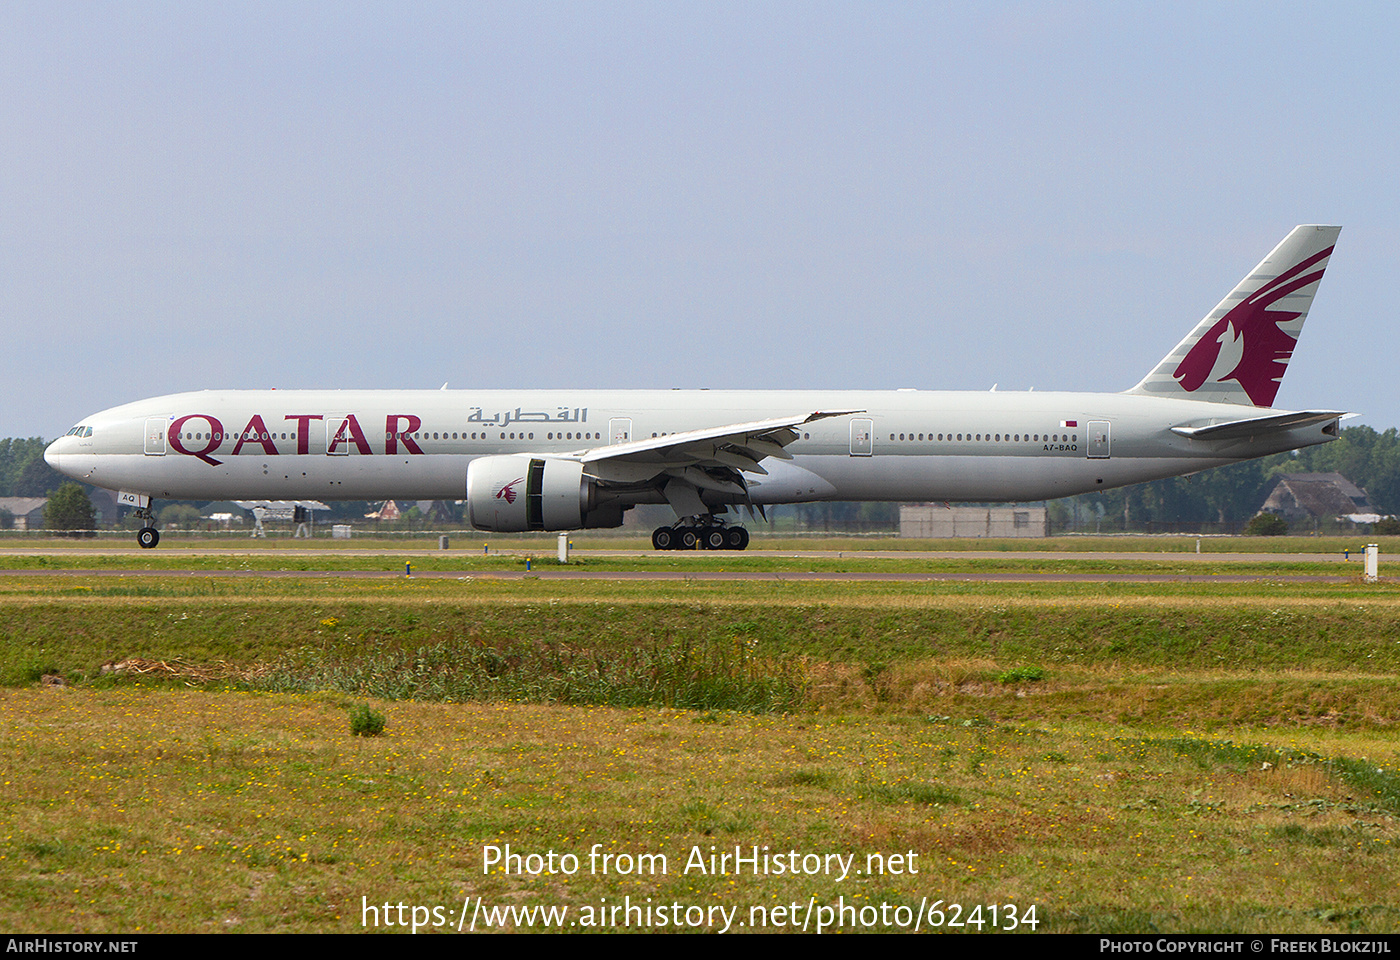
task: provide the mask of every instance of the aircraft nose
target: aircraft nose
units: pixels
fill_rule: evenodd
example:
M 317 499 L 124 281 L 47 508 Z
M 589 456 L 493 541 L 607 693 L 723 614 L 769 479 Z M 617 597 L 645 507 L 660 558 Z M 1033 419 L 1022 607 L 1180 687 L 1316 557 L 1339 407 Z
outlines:
M 44 455 L 45 462 L 52 468 L 57 471 L 62 472 L 62 456 L 60 449 L 66 438 L 59 438 L 48 445 L 45 450 Z

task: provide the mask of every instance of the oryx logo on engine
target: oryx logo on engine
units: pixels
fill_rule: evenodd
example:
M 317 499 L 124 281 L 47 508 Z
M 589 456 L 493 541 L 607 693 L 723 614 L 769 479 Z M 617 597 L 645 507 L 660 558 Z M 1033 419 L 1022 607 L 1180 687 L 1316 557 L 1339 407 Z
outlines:
M 522 476 L 508 482 L 495 491 L 494 496 L 495 499 L 503 499 L 509 504 L 513 504 L 518 496 L 518 492 L 514 489 L 516 484 L 523 482 L 525 478 Z

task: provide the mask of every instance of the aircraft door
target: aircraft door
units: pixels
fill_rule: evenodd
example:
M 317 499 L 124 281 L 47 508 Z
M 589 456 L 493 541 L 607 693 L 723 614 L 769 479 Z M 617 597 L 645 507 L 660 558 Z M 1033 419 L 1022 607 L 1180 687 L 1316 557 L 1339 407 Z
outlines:
M 1092 420 L 1087 422 L 1087 436 L 1088 440 L 1086 448 L 1088 458 L 1101 459 L 1109 459 L 1111 454 L 1111 426 L 1109 421 Z
M 165 418 L 149 418 L 146 422 L 144 453 L 149 456 L 163 456 L 166 452 L 166 434 L 168 422 Z
M 346 428 L 346 419 L 343 415 L 329 414 L 325 416 L 326 434 L 326 442 L 325 451 L 327 455 L 349 455 L 351 444 L 345 442 L 344 432 Z
M 850 421 L 850 456 L 873 456 L 873 420 L 869 419 L 859 418 Z
M 618 444 L 630 442 L 632 431 L 632 422 L 630 418 L 615 418 L 609 420 L 609 443 Z
M 356 416 L 352 414 L 326 414 L 325 418 L 326 430 L 326 441 L 325 454 L 331 456 L 346 456 L 354 454 L 366 455 L 371 452 L 368 439 Z

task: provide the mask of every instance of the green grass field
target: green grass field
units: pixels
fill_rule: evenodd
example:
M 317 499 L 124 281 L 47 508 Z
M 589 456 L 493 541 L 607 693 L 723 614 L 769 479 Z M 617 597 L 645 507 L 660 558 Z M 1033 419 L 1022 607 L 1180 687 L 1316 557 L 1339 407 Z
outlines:
M 0 917 L 10 928 L 61 931 L 354 931 L 419 913 L 424 929 L 489 928 L 780 929 L 821 922 L 844 931 L 944 927 L 1079 932 L 1393 932 L 1400 929 L 1396 850 L 1400 826 L 1400 589 L 1388 583 L 1096 584 L 490 580 L 465 571 L 460 578 L 0 576 Z M 767 854 L 770 871 L 711 872 L 709 856 Z M 388 721 L 380 737 L 352 736 L 350 710 L 365 703 Z M 483 863 L 509 846 L 522 860 Z

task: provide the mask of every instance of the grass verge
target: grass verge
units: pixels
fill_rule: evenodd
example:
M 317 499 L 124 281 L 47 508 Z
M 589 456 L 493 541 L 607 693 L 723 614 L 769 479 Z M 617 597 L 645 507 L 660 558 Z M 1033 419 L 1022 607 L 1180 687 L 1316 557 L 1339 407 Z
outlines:
M 623 903 L 685 906 L 669 925 L 734 923 L 782 929 L 776 906 L 856 907 L 844 929 L 896 929 L 923 902 L 956 903 L 988 922 L 991 904 L 1033 907 L 1040 932 L 1396 932 L 1400 923 L 1393 879 L 1399 826 L 1400 607 L 1389 588 L 1310 587 L 768 584 L 618 585 L 439 581 L 67 579 L 61 584 L 0 578 L 0 750 L 0 918 L 12 928 L 86 931 L 357 931 L 387 918 L 367 906 L 486 907 L 493 927 L 540 929 L 545 906 L 578 923 Z M 798 870 L 733 870 L 739 855 L 797 855 Z M 380 736 L 354 736 L 354 710 L 384 717 Z M 574 856 L 575 871 L 543 869 L 550 853 Z M 102 673 L 108 661 L 141 667 Z
M 1251 731 L 1262 743 L 1175 732 L 1133 732 L 1093 724 L 1001 723 L 969 716 L 787 716 L 660 709 L 370 701 L 389 720 L 381 737 L 353 737 L 345 720 L 355 701 L 339 696 L 129 689 L 0 690 L 0 920 L 12 928 L 88 931 L 356 931 L 383 919 L 364 910 L 384 903 L 443 906 L 454 921 L 463 901 L 493 908 L 565 908 L 574 922 L 608 904 L 682 904 L 718 928 L 723 907 L 747 925 L 778 904 L 872 906 L 870 929 L 898 928 L 888 911 L 942 899 L 945 907 L 1014 903 L 1046 932 L 1394 932 L 1400 925 L 1392 879 L 1399 828 L 1393 801 L 1358 787 L 1348 770 L 1367 763 L 1394 794 L 1396 768 L 1360 758 L 1383 741 L 1332 733 L 1301 749 L 1270 741 L 1300 737 Z M 744 855 L 798 855 L 796 872 L 734 871 L 734 848 Z M 497 926 L 539 929 L 520 910 L 495 914 Z M 574 873 L 543 868 L 549 853 L 574 856 Z M 867 929 L 853 913 L 843 929 Z

